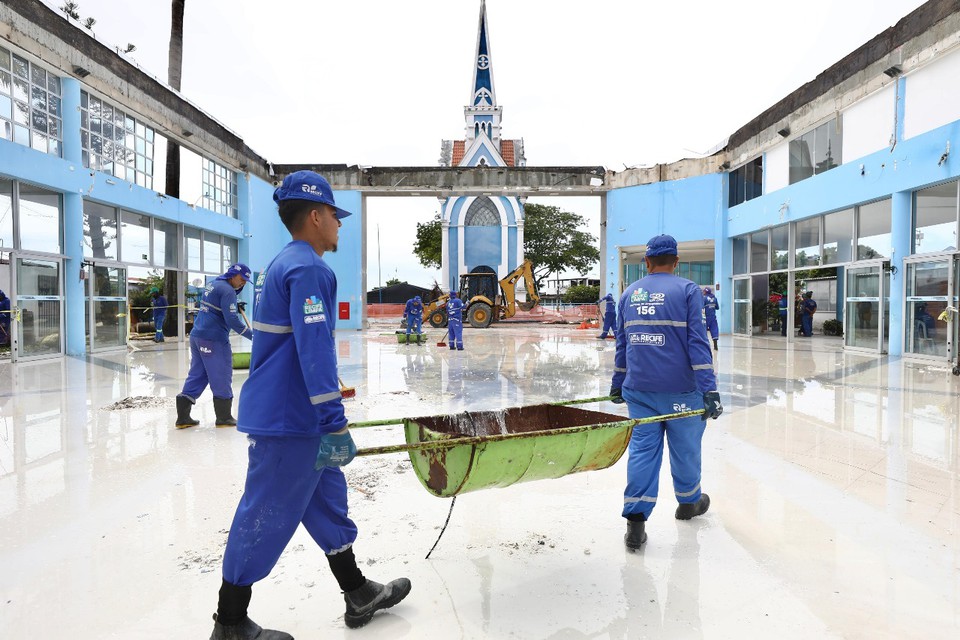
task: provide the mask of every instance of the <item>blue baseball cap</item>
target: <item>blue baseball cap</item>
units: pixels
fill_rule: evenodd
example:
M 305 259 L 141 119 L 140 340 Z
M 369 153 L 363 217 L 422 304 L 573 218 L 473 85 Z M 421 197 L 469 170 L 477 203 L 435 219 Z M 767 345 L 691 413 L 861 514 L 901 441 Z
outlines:
M 648 257 L 653 257 L 665 255 L 678 255 L 676 240 L 672 236 L 664 234 L 653 237 L 648 241 L 645 256 Z
M 339 219 L 352 215 L 350 211 L 344 210 L 336 205 L 330 185 L 326 179 L 315 172 L 307 170 L 301 170 L 288 175 L 284 179 L 282 183 L 274 192 L 273 198 L 278 204 L 282 201 L 289 200 L 306 200 L 325 204 L 334 208 Z
M 251 282 L 252 273 L 250 268 L 246 265 L 242 263 L 235 263 L 229 267 L 227 271 L 223 275 L 226 280 L 237 275 L 241 275 L 246 282 Z

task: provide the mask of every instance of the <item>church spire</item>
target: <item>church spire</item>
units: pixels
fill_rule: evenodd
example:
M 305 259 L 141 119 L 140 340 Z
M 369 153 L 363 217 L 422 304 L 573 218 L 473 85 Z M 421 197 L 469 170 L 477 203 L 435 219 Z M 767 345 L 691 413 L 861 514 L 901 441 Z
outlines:
M 465 130 L 468 143 L 484 134 L 494 143 L 499 144 L 500 131 L 501 109 L 496 103 L 492 66 L 492 58 L 485 0 L 481 0 L 476 51 L 470 99 L 464 111 L 466 123 Z

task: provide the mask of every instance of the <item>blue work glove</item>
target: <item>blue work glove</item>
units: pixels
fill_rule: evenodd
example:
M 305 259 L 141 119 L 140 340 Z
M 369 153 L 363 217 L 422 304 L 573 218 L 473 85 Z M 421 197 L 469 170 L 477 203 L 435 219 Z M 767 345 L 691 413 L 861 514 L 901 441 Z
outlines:
M 348 464 L 356 457 L 357 449 L 348 429 L 344 427 L 341 431 L 326 434 L 322 436 L 316 462 L 315 469 L 320 470 L 326 467 L 340 467 Z
M 704 412 L 702 416 L 702 420 L 705 421 L 709 418 L 716 419 L 722 414 L 723 410 L 720 399 L 720 394 L 716 391 L 709 391 L 703 394 Z
M 625 401 L 622 396 L 622 392 L 621 388 L 611 387 L 609 394 L 612 397 L 611 402 L 618 404 L 623 404 Z

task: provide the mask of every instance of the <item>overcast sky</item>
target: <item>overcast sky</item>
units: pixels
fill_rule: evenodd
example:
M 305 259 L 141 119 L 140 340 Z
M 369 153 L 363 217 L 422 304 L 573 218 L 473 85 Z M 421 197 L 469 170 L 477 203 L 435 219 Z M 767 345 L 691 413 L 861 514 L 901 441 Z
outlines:
M 613 170 L 701 155 L 771 105 L 922 4 L 922 0 L 730 0 L 726 2 L 625 0 L 487 0 L 496 99 L 503 108 L 503 137 L 524 139 L 528 166 L 601 165 Z M 186 0 L 182 93 L 243 138 L 256 152 L 275 163 L 338 163 L 393 166 L 437 165 L 441 140 L 463 138 L 463 108 L 469 98 L 480 0 L 335 1 L 323 0 Z M 100 39 L 119 46 L 134 43 L 138 49 L 131 55 L 146 71 L 166 80 L 171 2 L 164 0 L 79 0 L 79 14 L 97 19 L 94 30 Z M 369 199 L 368 285 L 377 285 L 376 230 L 380 229 L 383 280 L 395 275 L 416 284 L 429 285 L 440 272 L 422 269 L 410 253 L 416 222 L 428 220 L 439 208 L 436 199 Z M 538 198 L 530 201 L 557 205 L 585 215 L 589 231 L 599 237 L 599 201 L 595 198 Z

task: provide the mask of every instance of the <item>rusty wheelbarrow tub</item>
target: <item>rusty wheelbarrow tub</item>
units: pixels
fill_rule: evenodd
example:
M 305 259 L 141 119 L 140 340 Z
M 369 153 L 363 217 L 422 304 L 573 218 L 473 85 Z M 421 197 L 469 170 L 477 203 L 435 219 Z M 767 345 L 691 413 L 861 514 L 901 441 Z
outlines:
M 627 447 L 635 421 L 616 415 L 570 407 L 546 404 L 494 411 L 467 412 L 458 414 L 403 419 L 407 445 L 360 450 L 360 456 L 403 451 L 409 453 L 417 477 L 429 492 L 441 498 L 488 488 L 504 487 L 520 482 L 561 477 L 573 473 L 607 468 L 618 461 Z

